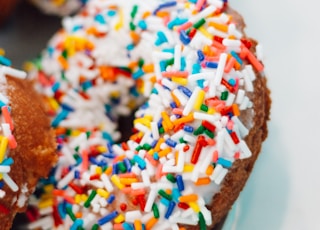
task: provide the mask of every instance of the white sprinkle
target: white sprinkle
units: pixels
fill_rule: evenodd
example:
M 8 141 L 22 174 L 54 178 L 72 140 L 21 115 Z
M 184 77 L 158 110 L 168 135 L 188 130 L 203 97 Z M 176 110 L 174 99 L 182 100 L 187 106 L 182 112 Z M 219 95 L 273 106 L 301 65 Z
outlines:
M 192 111 L 194 104 L 196 101 L 200 91 L 201 91 L 200 87 L 196 87 L 193 92 L 186 105 L 183 111 L 183 115 L 185 116 L 189 114 Z
M 155 189 L 151 189 L 151 190 L 148 196 L 148 199 L 147 199 L 144 211 L 146 212 L 150 212 L 152 208 L 152 206 L 156 197 L 157 197 L 157 191 Z
M 69 173 L 58 181 L 57 188 L 61 189 L 70 183 L 74 178 L 74 173 L 75 169 L 73 168 Z
M 245 96 L 242 102 L 239 107 L 240 110 L 244 110 L 248 108 L 249 106 L 249 98 L 246 96 Z
M 241 150 L 240 159 L 248 158 L 252 156 L 252 152 L 251 151 L 245 142 L 246 141 L 240 140 L 239 144 L 238 144 Z
M 114 188 L 112 184 L 107 175 L 103 173 L 100 177 L 102 181 L 104 184 L 104 186 L 108 192 L 112 192 L 114 189 Z
M 25 79 L 27 76 L 26 72 L 12 68 L 13 67 L 4 66 L 0 66 L 0 72 L 5 75 L 14 77 L 20 79 Z
M 174 69 L 178 71 L 180 70 L 181 66 L 181 46 L 182 45 L 178 44 L 174 47 Z
M 227 54 L 225 53 L 224 53 L 220 54 L 220 55 L 217 71 L 215 77 L 213 81 L 213 83 L 215 86 L 220 85 L 222 77 L 223 77 L 224 70 L 227 58 Z M 213 87 L 212 85 L 209 86 Z
M 10 172 L 11 167 L 10 166 L 0 165 L 0 173 L 6 173 Z
M 5 196 L 6 192 L 5 191 L 0 189 L 0 198 L 3 198 Z
M 223 167 L 215 180 L 214 180 L 216 184 L 217 184 L 219 185 L 222 181 L 228 172 L 228 169 L 224 168 Z
M 241 89 L 239 89 L 237 93 L 237 95 L 235 101 L 236 104 L 241 104 L 243 100 L 245 95 L 245 91 Z

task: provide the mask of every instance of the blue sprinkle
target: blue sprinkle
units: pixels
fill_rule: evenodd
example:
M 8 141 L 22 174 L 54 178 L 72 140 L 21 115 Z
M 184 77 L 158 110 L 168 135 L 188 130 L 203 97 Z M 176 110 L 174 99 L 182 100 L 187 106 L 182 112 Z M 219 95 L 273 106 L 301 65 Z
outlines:
M 96 21 L 102 24 L 106 24 L 106 22 L 103 16 L 104 15 L 98 14 L 97 14 L 94 19 Z
M 205 65 L 206 67 L 211 68 L 217 68 L 218 67 L 218 63 L 214 62 L 206 62 Z
M 174 54 L 174 48 L 166 48 L 162 50 L 162 52 L 166 52 Z
M 232 56 L 236 59 L 239 64 L 242 65 L 243 63 L 243 62 L 236 52 L 234 51 L 232 51 L 230 52 Z
M 66 211 L 64 203 L 59 203 L 58 206 L 58 210 L 59 216 L 63 219 L 65 219 L 66 215 L 66 213 L 65 209 Z
M 231 86 L 235 86 L 236 84 L 236 80 L 232 78 L 228 80 L 228 82 Z
M 111 10 L 107 12 L 107 15 L 111 17 L 115 16 L 116 15 L 116 11 L 115 10 Z
M 114 211 L 109 214 L 101 218 L 97 221 L 98 225 L 100 225 L 100 226 L 105 224 L 109 222 L 118 216 L 118 212 L 116 211 Z
M 192 67 L 192 74 L 200 73 L 201 67 L 201 65 L 197 63 L 194 63 Z
M 160 67 L 160 71 L 162 72 L 166 71 L 166 65 L 167 67 L 166 61 L 163 61 L 163 60 L 159 62 Z
M 178 88 L 178 89 L 182 91 L 186 96 L 191 97 L 192 93 L 192 91 L 191 91 L 187 88 L 183 86 L 179 85 Z
M 128 51 L 129 49 L 129 51 L 134 49 L 134 44 L 132 43 L 130 44 L 128 44 L 126 48 Z
M 82 87 L 84 91 L 85 91 L 93 86 L 91 81 L 86 81 L 82 83 Z
M 200 62 L 204 60 L 205 58 L 205 56 L 201 50 L 199 50 L 197 51 L 198 59 Z
M 60 82 L 55 82 L 52 87 L 51 87 L 53 92 L 56 92 L 60 87 Z
M 134 228 L 133 224 L 127 223 L 128 222 L 124 222 L 122 225 L 123 229 L 126 230 L 134 230 Z
M 64 110 L 71 112 L 75 111 L 74 110 L 74 108 L 72 108 L 72 107 L 68 105 L 63 103 L 62 105 L 61 103 L 61 108 Z
M 230 168 L 232 166 L 232 162 L 223 158 L 218 158 L 217 163 L 218 164 L 219 164 L 226 168 Z
M 72 28 L 72 32 L 75 32 L 83 28 L 83 26 L 79 25 L 77 25 Z
M 177 106 L 175 102 L 171 102 L 170 105 L 171 108 L 177 108 Z
M 180 192 L 184 190 L 185 188 L 182 176 L 181 175 L 177 175 L 176 177 L 176 181 L 178 188 L 178 189 Z
M 103 139 L 107 140 L 108 142 L 113 143 L 113 141 L 112 137 L 109 133 L 105 132 L 102 132 L 102 135 Z
M 117 164 L 113 164 L 112 171 L 112 175 L 118 174 L 118 165 Z
M 109 205 L 110 204 L 113 203 L 114 199 L 115 201 L 115 196 L 116 195 L 112 194 L 108 197 L 107 201 Z
M 173 148 L 175 148 L 175 147 L 177 144 L 178 143 L 172 140 L 173 139 L 167 138 L 169 139 L 165 140 L 165 143 L 169 146 Z
M 177 204 L 173 201 L 170 201 L 168 208 L 165 214 L 165 218 L 168 219 L 169 219 L 169 218 L 171 215 L 176 205 Z
M 55 128 L 56 127 L 60 124 L 60 122 L 66 118 L 68 116 L 69 112 L 69 111 L 63 109 L 53 120 L 51 124 L 51 126 Z
M 151 147 L 154 148 L 156 146 L 157 142 L 157 140 L 153 140 L 152 144 L 151 142 Z
M 166 206 L 168 207 L 170 202 L 170 201 L 165 198 L 162 197 L 160 200 L 160 204 L 161 203 Z
M 160 45 L 166 42 L 168 42 L 166 35 L 161 31 L 158 31 L 157 34 L 158 38 L 155 42 L 156 47 L 157 46 L 161 46 Z
M 77 230 L 80 226 L 81 228 L 83 224 L 83 220 L 81 219 L 76 219 L 70 228 L 70 230 Z
M 159 156 L 158 152 L 154 152 L 153 157 L 155 160 L 159 160 Z
M 180 36 L 179 36 L 181 41 L 184 45 L 188 45 L 189 44 L 191 40 L 189 36 L 188 36 L 184 30 L 181 30 L 180 32 Z
M 178 190 L 180 189 L 175 188 L 172 190 L 172 194 L 173 200 L 176 200 L 174 201 L 179 202 L 179 198 L 181 195 L 180 191 Z
M 11 60 L 10 60 L 7 58 L 3 56 L 0 56 L 0 64 L 7 66 L 11 66 Z
M 76 179 L 80 179 L 80 175 L 81 175 L 79 170 L 75 170 L 74 173 L 74 178 Z
M 144 20 L 140 20 L 138 23 L 138 28 L 139 26 L 142 30 L 146 30 L 147 29 L 147 25 L 145 21 Z
M 180 70 L 182 71 L 185 70 L 186 66 L 186 62 L 185 57 L 181 57 L 181 61 L 179 62 L 181 62 L 181 66 Z
M 197 80 L 197 84 L 200 88 L 204 88 L 204 86 L 205 80 L 203 79 L 199 80 Z
M 153 15 L 156 15 L 158 11 L 162 10 L 161 9 L 170 7 L 178 5 L 177 4 L 177 2 L 175 1 L 171 1 L 173 2 L 166 2 L 162 4 L 161 4 L 154 10 Z
M 4 159 L 1 163 L 0 165 L 7 166 L 9 166 L 13 164 L 14 162 L 13 158 L 9 157 L 9 158 Z
M 2 101 L 0 101 L 0 108 L 3 108 L 1 107 L 6 106 L 6 104 Z
M 189 19 L 184 19 L 176 18 L 174 19 L 167 24 L 169 25 L 167 25 L 169 29 L 173 29 L 175 27 L 173 26 L 181 25 L 187 22 L 188 20 Z
M 125 158 L 123 161 L 126 167 L 128 172 L 131 172 L 131 168 L 132 168 L 130 161 L 128 158 Z
M 138 155 L 134 155 L 133 159 L 138 165 L 141 170 L 145 169 L 146 167 L 146 162 Z
M 0 189 L 2 189 L 4 185 L 4 181 L 2 180 L 0 180 Z
M 139 79 L 140 78 L 145 74 L 143 70 L 142 70 L 140 67 L 137 71 L 132 74 L 132 78 L 135 80 Z

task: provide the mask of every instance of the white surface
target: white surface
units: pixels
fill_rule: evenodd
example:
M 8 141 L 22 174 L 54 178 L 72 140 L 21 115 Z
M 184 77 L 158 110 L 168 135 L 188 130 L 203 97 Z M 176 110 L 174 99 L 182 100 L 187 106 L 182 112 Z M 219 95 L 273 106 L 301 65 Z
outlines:
M 320 229 L 320 178 L 320 153 L 318 145 L 320 141 L 318 131 L 320 127 L 319 120 L 320 115 L 318 90 L 320 86 L 320 77 L 317 68 L 320 64 L 320 47 L 319 43 L 320 27 L 317 21 L 320 7 L 320 2 L 315 0 L 294 1 L 284 0 L 280 1 L 272 0 L 230 0 L 230 5 L 237 10 L 244 16 L 247 26 L 246 34 L 260 41 L 264 48 L 266 71 L 273 98 L 271 121 L 269 125 L 269 137 L 263 146 L 263 150 L 246 187 L 241 195 L 238 208 L 239 212 L 238 220 L 235 224 L 237 230 L 309 230 Z M 20 37 L 18 29 L 9 30 L 0 30 L 0 46 L 4 45 L 10 58 L 14 60 L 24 60 L 24 56 L 30 58 L 30 46 L 45 47 L 37 40 Z M 27 42 L 28 46 L 24 50 L 18 49 L 23 42 Z M 36 29 L 31 31 L 34 38 Z M 9 36 L 2 32 L 13 33 Z M 13 46 L 12 41 L 18 42 Z
M 295 1 L 284 0 L 280 1 L 272 0 L 265 1 L 259 0 L 252 1 L 248 0 L 230 0 L 230 5 L 243 15 L 247 25 L 246 34 L 260 41 L 264 48 L 266 72 L 273 99 L 271 118 L 269 125 L 269 136 L 263 147 L 262 153 L 255 166 L 254 171 L 247 185 L 240 198 L 240 215 L 236 226 L 236 230 L 291 230 L 300 229 L 309 230 L 320 229 L 319 209 L 320 205 L 320 166 L 319 135 L 318 131 L 320 127 L 319 120 L 320 114 L 318 93 L 320 80 L 319 72 L 317 69 L 320 64 L 320 47 L 319 43 L 320 27 L 318 23 L 320 2 L 315 0 Z

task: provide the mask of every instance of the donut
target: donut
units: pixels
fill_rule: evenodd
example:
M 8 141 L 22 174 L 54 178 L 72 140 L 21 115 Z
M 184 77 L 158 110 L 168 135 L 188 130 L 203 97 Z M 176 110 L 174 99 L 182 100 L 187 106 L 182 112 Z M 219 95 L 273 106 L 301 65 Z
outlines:
M 31 3 L 37 7 L 43 12 L 50 15 L 66 16 L 67 15 L 73 14 L 79 10 L 87 1 L 87 0 L 37 0 L 29 0 Z
M 56 150 L 56 144 L 53 131 L 50 125 L 50 121 L 46 114 L 40 98 L 29 81 L 25 80 L 26 74 L 25 72 L 10 67 L 11 61 L 2 55 L 0 55 L 0 101 L 1 113 L 0 118 L 1 122 L 0 137 L 0 209 L 1 229 L 10 229 L 11 225 L 16 213 L 24 211 L 27 205 L 28 198 L 34 191 L 39 178 L 47 176 L 50 168 L 54 165 L 57 159 Z
M 29 66 L 27 74 L 37 82 L 36 88 L 46 101 L 46 108 L 56 135 L 59 159 L 48 179 L 39 183 L 27 214 L 30 220 L 28 229 L 209 229 L 215 226 L 229 211 L 248 179 L 268 133 L 267 124 L 269 117 L 271 101 L 263 66 L 261 45 L 245 35 L 243 18 L 230 8 L 227 2 L 219 0 L 191 1 L 90 0 L 76 16 L 63 18 L 63 26 L 50 40 L 40 57 Z M 133 127 L 128 138 L 118 142 L 120 135 L 117 124 L 119 117 L 134 113 Z

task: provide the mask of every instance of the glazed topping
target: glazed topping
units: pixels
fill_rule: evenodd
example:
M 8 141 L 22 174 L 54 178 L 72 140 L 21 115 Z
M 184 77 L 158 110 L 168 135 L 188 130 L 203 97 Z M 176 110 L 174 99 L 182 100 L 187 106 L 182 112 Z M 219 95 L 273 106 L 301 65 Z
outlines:
M 238 29 L 231 15 L 226 13 L 227 3 L 219 0 L 201 1 L 129 1 L 119 0 L 115 1 L 91 0 L 78 16 L 64 19 L 64 28 L 52 38 L 47 49 L 31 74 L 39 79 L 39 88 L 45 96 L 56 132 L 60 157 L 59 162 L 48 180 L 42 183 L 36 198 L 32 203 L 39 208 L 41 218 L 28 225 L 31 229 L 39 227 L 48 228 L 63 226 L 72 229 L 136 229 L 167 228 L 178 229 L 178 224 L 197 225 L 203 230 L 212 223 L 211 214 L 207 207 L 235 160 L 251 157 L 251 152 L 244 140 L 251 127 L 241 121 L 240 113 L 245 110 L 250 120 L 253 110 L 249 95 L 254 89 L 255 71 L 263 71 L 263 65 L 250 50 L 251 44 Z M 127 114 L 143 96 L 149 98 L 135 113 L 134 132 L 128 141 L 118 144 L 112 144 L 118 136 L 112 121 L 122 114 Z M 36 219 L 34 212 L 29 211 L 30 219 Z
M 6 94 L 6 76 L 10 76 L 20 78 L 25 78 L 27 73 L 11 68 L 11 61 L 4 56 L 4 51 L 0 49 L 0 105 L 1 110 L 0 117 L 0 121 L 1 125 L 0 130 L 0 201 L 5 197 L 6 193 L 4 189 L 6 185 L 14 192 L 18 192 L 18 185 L 14 182 L 10 176 L 11 166 L 14 162 L 12 158 L 8 156 L 10 149 L 16 149 L 17 143 L 13 134 L 14 127 L 14 123 L 11 117 L 11 109 L 9 103 L 9 99 Z M 0 212 L 9 213 L 9 209 L 7 207 L 0 205 Z

